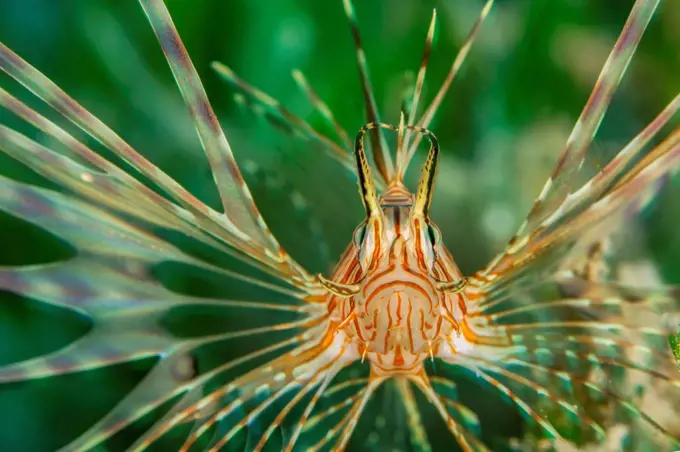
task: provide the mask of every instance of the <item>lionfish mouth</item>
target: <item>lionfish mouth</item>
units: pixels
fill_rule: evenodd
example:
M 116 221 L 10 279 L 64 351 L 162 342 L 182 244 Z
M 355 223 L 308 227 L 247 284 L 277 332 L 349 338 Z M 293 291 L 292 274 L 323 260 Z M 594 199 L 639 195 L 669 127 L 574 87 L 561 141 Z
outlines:
M 680 168 L 680 127 L 658 140 L 680 107 L 679 94 L 597 173 L 580 185 L 579 173 L 612 98 L 658 4 L 658 0 L 636 0 L 553 171 L 516 234 L 484 268 L 463 278 L 429 219 L 439 148 L 429 128 L 494 3 L 487 0 L 440 88 L 421 113 L 419 108 L 438 18 L 433 14 L 416 78 L 397 127 L 381 124 L 352 1 L 342 0 L 354 43 L 366 114 L 365 123 L 355 144 L 300 71 L 293 75 L 312 108 L 334 135 L 323 133 L 218 62 L 213 67 L 238 92 L 238 101 L 267 120 L 321 148 L 358 180 L 366 219 L 330 278 L 316 276 L 287 252 L 267 225 L 253 198 L 258 184 L 247 185 L 187 51 L 162 0 L 139 0 L 163 51 L 204 150 L 221 204 L 218 210 L 201 201 L 4 44 L 0 44 L 0 69 L 69 122 L 57 122 L 0 88 L 0 106 L 41 133 L 37 141 L 4 123 L 0 127 L 0 149 L 60 190 L 47 188 L 0 175 L 0 209 L 21 221 L 35 225 L 71 246 L 64 258 L 41 264 L 0 267 L 2 299 L 29 299 L 88 319 L 90 329 L 71 343 L 23 360 L 0 364 L 0 384 L 44 379 L 59 393 L 58 377 L 142 360 L 149 370 L 97 421 L 68 438 L 64 451 L 95 450 L 105 445 L 135 451 L 149 449 L 265 450 L 430 449 L 434 443 L 469 451 L 491 450 L 501 415 L 486 420 L 471 382 L 500 396 L 524 427 L 518 448 L 585 447 L 591 443 L 642 450 L 680 449 L 680 378 L 671 351 L 680 355 L 676 325 L 662 326 L 662 316 L 680 313 L 678 291 L 662 282 L 643 288 L 639 277 L 617 279 L 600 270 L 612 260 L 603 250 L 616 243 L 613 236 L 656 197 L 666 180 Z M 408 209 L 418 242 L 415 268 L 436 273 L 429 302 L 440 301 L 440 311 L 419 309 L 406 316 L 395 301 L 373 311 L 376 316 L 398 312 L 380 333 L 399 336 L 386 365 L 370 348 L 370 319 L 357 328 L 361 279 L 349 279 L 381 258 L 377 244 L 390 219 L 383 211 Z M 61 433 L 64 415 L 59 409 L 54 428 L 31 421 L 39 434 L 0 425 L 3 448 L 34 450 L 46 431 Z M 302 242 L 318 244 L 318 235 L 301 233 L 294 220 L 312 220 L 298 192 L 277 204 Z M 423 137 L 431 142 L 416 193 L 405 190 L 404 177 Z M 254 170 L 249 177 L 262 183 L 264 193 L 281 196 L 283 189 Z M 68 421 L 102 414 L 79 408 L 80 392 L 69 409 Z M 384 128 L 397 130 L 396 156 L 388 152 Z M 427 346 L 404 349 L 411 333 Z M 363 135 L 370 143 L 372 161 L 364 153 Z M 24 410 L 14 407 L 7 424 Z M 345 217 L 345 205 L 338 205 L 338 216 Z M 92 139 L 80 139 L 73 126 Z M 8 343 L 12 352 L 23 344 Z

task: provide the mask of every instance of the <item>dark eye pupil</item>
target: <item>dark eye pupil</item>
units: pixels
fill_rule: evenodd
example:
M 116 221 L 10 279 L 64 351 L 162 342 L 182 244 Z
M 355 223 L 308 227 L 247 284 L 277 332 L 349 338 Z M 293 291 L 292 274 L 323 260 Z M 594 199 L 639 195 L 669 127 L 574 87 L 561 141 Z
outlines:
M 437 241 L 437 236 L 436 232 L 432 226 L 430 225 L 429 224 L 427 230 L 430 241 L 432 245 L 435 245 Z

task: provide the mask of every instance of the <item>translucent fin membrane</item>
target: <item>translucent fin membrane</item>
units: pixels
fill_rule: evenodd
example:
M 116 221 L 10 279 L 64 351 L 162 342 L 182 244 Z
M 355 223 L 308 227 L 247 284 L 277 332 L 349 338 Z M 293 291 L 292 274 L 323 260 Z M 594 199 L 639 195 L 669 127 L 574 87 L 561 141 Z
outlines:
M 476 21 L 455 57 L 445 79 L 434 98 L 425 110 L 418 122 L 413 122 L 417 109 L 417 103 L 415 99 L 419 99 L 423 85 L 422 82 L 416 82 L 416 90 L 414 94 L 414 103 L 409 120 L 408 125 L 424 128 L 428 128 L 441 105 L 455 77 L 460 70 L 480 30 L 481 26 L 491 10 L 494 0 L 487 0 Z M 404 144 L 399 150 L 398 160 L 402 178 L 422 138 L 421 134 L 415 134 L 412 142 L 405 140 Z M 427 39 L 418 77 L 424 81 L 427 64 L 429 60 L 430 48 L 433 36 L 436 15 L 434 15 Z
M 351 156 L 352 150 L 350 142 L 340 144 L 318 132 L 304 120 L 281 105 L 278 101 L 239 78 L 233 71 L 222 63 L 216 62 L 213 67 L 221 78 L 230 84 L 236 87 L 248 96 L 249 101 L 242 97 L 235 97 L 275 126 L 284 125 L 286 129 L 304 139 L 321 146 L 330 156 L 338 161 L 352 172 L 356 172 L 354 161 Z M 317 108 L 321 108 L 323 113 L 323 108 L 317 103 Z M 347 135 L 343 128 L 341 134 Z M 333 120 L 332 125 L 336 126 Z M 298 74 L 297 79 L 301 79 Z
M 679 95 L 601 171 L 579 189 L 573 189 L 576 174 L 607 107 L 658 2 L 637 1 L 613 49 L 556 168 L 516 237 L 486 268 L 472 276 L 465 292 L 470 303 L 464 337 L 451 341 L 452 355 L 446 363 L 473 371 L 479 380 L 496 390 L 534 426 L 540 437 L 579 444 L 604 441 L 614 421 L 630 430 L 629 440 L 643 451 L 647 447 L 673 450 L 680 445 L 680 433 L 676 417 L 666 415 L 649 400 L 668 400 L 671 407 L 680 402 L 680 381 L 666 340 L 673 330 L 664 325 L 664 316 L 678 316 L 680 301 L 676 287 L 632 288 L 623 281 L 599 280 L 575 265 L 647 205 L 668 178 L 680 168 L 680 129 L 673 130 L 662 142 L 648 151 L 648 145 L 674 116 L 680 106 Z M 467 441 L 462 422 L 441 410 L 461 444 Z M 567 299 L 556 288 L 569 288 Z M 468 442 L 467 448 L 474 450 L 476 446 Z
M 652 151 L 622 178 L 630 161 L 641 154 L 647 144 L 671 118 L 680 106 L 680 98 L 676 97 L 661 114 L 609 163 L 607 167 L 579 190 L 572 192 L 575 174 L 580 168 L 587 150 L 592 141 L 615 91 L 656 8 L 658 1 L 638 1 L 632 10 L 622 32 L 606 62 L 584 109 L 550 178 L 547 182 L 524 223 L 505 251 L 499 254 L 478 276 L 480 281 L 494 280 L 494 286 L 501 283 L 495 276 L 502 273 L 502 279 L 509 279 L 525 265 L 559 247 L 563 254 L 564 247 L 577 245 L 586 246 L 605 236 L 629 217 L 637 213 L 653 196 L 666 176 L 678 168 L 678 130 Z
M 321 146 L 323 150 L 355 174 L 356 170 L 351 154 L 353 150 L 347 133 L 337 121 L 329 109 L 316 93 L 300 71 L 293 71 L 293 77 L 315 109 L 335 131 L 339 142 L 318 132 L 307 122 L 286 108 L 278 101 L 240 78 L 229 68 L 221 63 L 217 62 L 212 65 L 222 79 L 240 91 L 235 97 L 239 103 L 243 104 L 278 128 L 283 128 L 290 133 Z M 494 0 L 487 0 L 469 34 L 457 54 L 445 79 L 435 97 L 425 110 L 421 118 L 417 120 L 418 106 L 423 90 L 427 68 L 435 34 L 437 16 L 434 11 L 426 38 L 425 46 L 408 113 L 408 121 L 404 124 L 414 127 L 427 128 L 439 109 L 452 82 L 465 60 L 485 18 L 491 9 Z M 422 137 L 408 130 L 396 149 L 396 164 L 389 152 L 381 129 L 374 129 L 370 136 L 377 173 L 376 184 L 381 190 L 395 180 L 402 180 L 405 173 Z M 374 92 L 369 78 L 367 60 L 361 41 L 358 24 L 352 0 L 342 0 L 350 26 L 355 50 L 366 114 L 366 122 L 380 122 L 380 118 Z
M 259 166 L 255 162 L 246 160 L 242 166 L 246 179 L 255 199 L 259 201 L 263 199 L 263 213 L 267 218 L 271 218 L 278 227 L 274 227 L 274 233 L 279 241 L 306 269 L 319 271 L 323 271 L 335 265 L 335 256 L 331 256 L 326 237 L 321 224 L 306 198 L 301 192 L 297 190 L 288 178 L 278 172 Z M 299 239 L 306 236 L 306 240 Z
M 464 340 L 458 348 L 459 353 L 447 362 L 476 370 L 490 386 L 496 389 L 525 416 L 526 420 L 535 425 L 539 435 L 583 445 L 606 441 L 613 421 L 630 431 L 629 440 L 640 450 L 650 447 L 676 448 L 680 442 L 680 433 L 673 417 L 657 406 L 665 398 L 671 407 L 680 400 L 680 377 L 673 368 L 672 358 L 666 342 L 670 329 L 664 326 L 663 318 L 680 314 L 680 300 L 675 287 L 634 288 L 621 282 L 588 280 L 575 275 L 581 273 L 575 268 L 566 276 L 550 279 L 488 298 L 474 309 L 470 317 L 470 345 Z M 555 287 L 568 287 L 568 298 L 563 298 Z
M 0 269 L 0 288 L 82 313 L 92 319 L 94 326 L 91 332 L 64 348 L 47 355 L 0 367 L 0 382 L 20 381 L 91 369 L 148 357 L 162 357 L 157 364 L 133 392 L 128 395 L 104 420 L 94 426 L 75 444 L 91 447 L 163 403 L 183 393 L 198 395 L 209 376 L 217 375 L 240 363 L 245 363 L 267 353 L 267 347 L 225 363 L 221 367 L 197 378 L 177 378 L 177 366 L 201 346 L 246 338 L 270 342 L 266 337 L 273 333 L 291 331 L 289 339 L 273 344 L 269 350 L 284 349 L 302 339 L 291 334 L 315 324 L 315 314 L 302 304 L 298 295 L 287 302 L 248 301 L 198 298 L 180 295 L 169 291 L 152 279 L 149 270 L 152 264 L 168 260 L 183 262 L 205 268 L 209 266 L 189 257 L 171 245 L 89 204 L 52 192 L 23 185 L 5 178 L 0 178 L 0 197 L 4 209 L 15 215 L 44 227 L 75 246 L 79 251 L 78 256 L 66 262 L 26 267 Z M 186 339 L 172 334 L 162 327 L 161 320 L 172 307 L 210 305 L 250 315 L 266 316 L 267 311 L 287 311 L 299 318 L 290 322 L 270 321 L 263 326 L 247 329 L 235 329 L 219 334 Z
M 143 206 L 153 204 L 152 212 L 164 211 L 175 222 L 183 223 L 183 232 L 190 231 L 194 235 L 207 234 L 234 248 L 238 255 L 285 278 L 309 279 L 308 275 L 287 256 L 282 254 L 258 213 L 243 182 L 223 135 L 213 130 L 216 124 L 212 110 L 205 112 L 207 125 L 197 126 L 207 152 L 215 162 L 219 153 L 225 153 L 217 181 L 223 191 L 236 186 L 228 199 L 241 199 L 251 207 L 228 208 L 230 214 L 239 217 L 234 218 L 212 211 L 129 146 L 119 137 L 46 78 L 22 60 L 8 48 L 0 45 L 0 67 L 59 112 L 110 149 L 151 180 L 182 205 L 170 203 L 77 141 L 66 132 L 4 92 L 0 92 L 2 105 L 64 144 L 105 173 L 85 171 L 71 160 L 36 144 L 14 132 L 3 127 L 3 150 L 29 164 L 26 160 L 31 159 L 35 162 L 35 170 L 49 177 L 63 169 L 68 170 L 70 174 L 56 177 L 78 177 L 79 182 L 69 182 L 69 189 L 79 184 L 77 192 L 93 195 L 98 188 L 85 188 L 89 183 L 102 184 L 112 196 L 98 197 L 96 202 L 106 202 L 110 198 L 120 206 L 122 200 L 139 202 Z M 193 68 L 186 68 L 194 77 L 192 97 L 187 102 L 203 102 L 207 105 L 204 93 L 196 87 L 197 77 Z M 231 177 L 231 183 L 219 179 Z M 216 134 L 213 138 L 205 138 L 209 133 Z M 55 162 L 54 166 L 48 165 L 44 161 Z

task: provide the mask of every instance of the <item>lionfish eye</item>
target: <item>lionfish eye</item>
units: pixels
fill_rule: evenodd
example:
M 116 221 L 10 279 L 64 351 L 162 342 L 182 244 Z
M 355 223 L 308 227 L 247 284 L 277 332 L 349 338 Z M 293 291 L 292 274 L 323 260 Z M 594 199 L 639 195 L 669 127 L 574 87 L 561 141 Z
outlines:
M 366 236 L 367 228 L 366 224 L 361 224 L 360 226 L 356 228 L 353 234 L 353 242 L 354 244 L 357 249 L 361 248 L 362 245 Z
M 441 239 L 441 235 L 439 230 L 434 226 L 428 223 L 427 228 L 427 232 L 431 245 L 433 246 L 437 245 L 440 241 Z

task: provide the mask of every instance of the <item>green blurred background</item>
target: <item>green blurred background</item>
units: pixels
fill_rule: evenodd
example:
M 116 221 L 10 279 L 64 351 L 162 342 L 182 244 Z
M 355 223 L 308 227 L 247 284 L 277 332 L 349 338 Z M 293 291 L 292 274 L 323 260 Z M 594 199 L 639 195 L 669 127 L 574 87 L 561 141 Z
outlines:
M 431 128 L 438 135 L 443 154 L 432 215 L 464 273 L 474 272 L 500 249 L 518 226 L 549 173 L 634 2 L 627 0 L 506 0 L 498 1 Z M 165 0 L 222 123 L 239 162 L 251 161 L 269 175 L 270 183 L 262 185 L 260 178 L 246 174 L 264 216 L 290 253 L 314 271 L 326 271 L 346 245 L 362 213 L 353 178 L 320 150 L 278 131 L 238 107 L 233 98 L 236 91 L 224 84 L 210 68 L 211 61 L 221 61 L 305 119 L 324 127 L 290 77 L 292 69 L 301 69 L 351 136 L 364 122 L 362 100 L 350 32 L 340 0 L 321 2 L 310 0 Z M 0 0 L 0 40 L 33 64 L 151 160 L 209 204 L 217 206 L 217 197 L 199 144 L 157 42 L 136 0 Z M 425 102 L 432 98 L 484 2 L 470 0 L 357 0 L 355 5 L 382 120 L 396 123 L 405 81 L 417 70 L 432 8 L 438 8 L 439 28 L 425 87 Z M 88 416 L 118 399 L 144 371 L 144 364 L 110 371 L 0 387 L 0 451 L 49 450 L 62 444 L 95 420 Z M 680 87 L 680 2 L 665 0 L 659 8 L 592 147 L 584 172 L 596 172 L 671 100 Z M 0 291 L 0 365 L 44 353 L 81 335 L 88 327 L 82 319 Z M 677 178 L 665 188 L 661 197 L 633 226 L 628 246 L 642 256 L 652 256 L 665 280 L 680 283 L 679 184 Z M 33 227 L 0 212 L 0 265 L 22 265 L 44 262 L 68 255 L 68 247 Z M 328 246 L 327 254 L 291 221 L 280 199 L 290 186 L 304 196 Z M 25 168 L 0 155 L 0 173 L 20 180 L 45 184 Z M 35 106 L 41 106 L 3 73 L 0 86 Z M 2 110 L 0 121 L 43 141 L 42 137 Z M 82 400 L 83 386 L 93 396 Z

